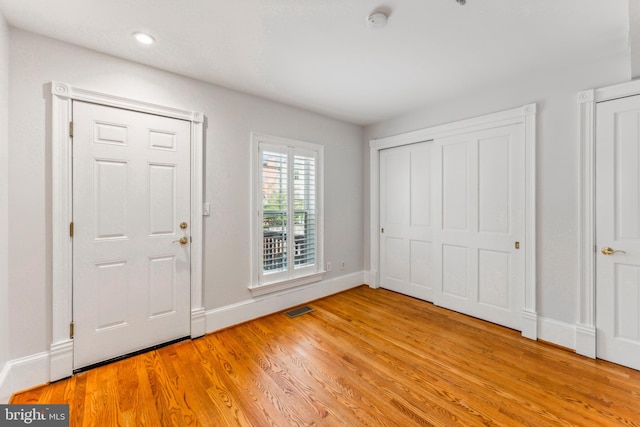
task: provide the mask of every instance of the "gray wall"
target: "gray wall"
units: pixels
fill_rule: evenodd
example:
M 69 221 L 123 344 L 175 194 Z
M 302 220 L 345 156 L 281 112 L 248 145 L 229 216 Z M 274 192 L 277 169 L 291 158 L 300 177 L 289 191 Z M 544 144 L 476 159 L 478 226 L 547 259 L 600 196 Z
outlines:
M 8 98 L 9 70 L 9 31 L 4 17 L 0 11 L 0 373 L 10 357 L 9 352 L 9 340 L 8 291 L 9 287 L 8 280 L 8 165 L 8 114 L 9 102 Z
M 553 70 L 543 75 L 518 76 L 512 81 L 503 82 L 500 87 L 480 88 L 475 93 L 468 93 L 433 108 L 415 112 L 365 128 L 365 157 L 368 162 L 368 140 L 397 134 L 516 107 L 530 103 L 537 102 L 537 158 L 537 292 L 538 312 L 544 320 L 564 322 L 569 326 L 577 322 L 578 289 L 579 233 L 580 152 L 578 137 L 578 116 L 577 93 L 583 90 L 624 82 L 630 79 L 629 55 L 623 48 L 618 54 L 603 55 L 599 60 L 584 64 L 576 68 Z M 541 337 L 571 347 L 564 337 L 545 336 L 544 323 Z M 365 254 L 369 249 L 369 237 L 365 232 Z M 368 178 L 368 164 L 364 176 Z
M 640 0 L 629 0 L 628 8 L 629 10 L 629 46 L 632 78 L 635 79 L 640 78 Z
M 175 107 L 204 112 L 207 119 L 205 141 L 205 200 L 211 202 L 212 214 L 204 220 L 204 284 L 205 306 L 208 310 L 252 299 L 248 288 L 250 280 L 250 132 L 254 131 L 321 144 L 325 146 L 325 259 L 346 262 L 346 270 L 333 269 L 325 279 L 362 271 L 363 249 L 361 220 L 363 216 L 363 187 L 362 128 L 292 107 L 272 102 L 102 54 L 20 30 L 10 29 L 10 112 L 9 176 L 11 184 L 9 193 L 10 249 L 8 267 L 11 334 L 10 358 L 13 359 L 49 350 L 50 340 L 52 272 L 51 242 L 51 146 L 47 131 L 49 108 L 46 84 L 54 79 L 74 86 Z

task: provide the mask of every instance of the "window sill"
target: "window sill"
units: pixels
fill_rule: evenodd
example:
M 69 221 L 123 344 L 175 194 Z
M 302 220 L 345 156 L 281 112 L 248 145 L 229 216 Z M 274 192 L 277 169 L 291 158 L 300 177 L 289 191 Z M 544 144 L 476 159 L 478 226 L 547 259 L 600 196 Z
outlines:
M 325 272 L 321 272 L 315 273 L 301 277 L 274 282 L 249 286 L 252 296 L 258 296 L 292 288 L 320 281 L 323 279 Z

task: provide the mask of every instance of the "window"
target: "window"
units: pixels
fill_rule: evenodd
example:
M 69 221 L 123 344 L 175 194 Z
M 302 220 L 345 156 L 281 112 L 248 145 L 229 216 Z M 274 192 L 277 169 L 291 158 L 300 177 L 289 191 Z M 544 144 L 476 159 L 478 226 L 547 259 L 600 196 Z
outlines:
M 319 145 L 270 136 L 253 134 L 254 162 L 253 170 L 254 174 L 254 264 L 256 272 L 251 289 L 254 294 L 279 290 L 308 283 L 322 279 L 322 183 L 321 176 L 323 147 Z

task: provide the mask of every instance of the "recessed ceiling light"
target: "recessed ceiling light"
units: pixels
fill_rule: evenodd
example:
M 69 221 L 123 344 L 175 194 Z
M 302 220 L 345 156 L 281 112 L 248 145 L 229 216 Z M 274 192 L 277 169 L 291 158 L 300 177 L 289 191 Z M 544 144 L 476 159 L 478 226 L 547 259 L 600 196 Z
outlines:
M 145 33 L 139 32 L 135 33 L 134 34 L 134 38 L 135 37 L 137 41 L 143 44 L 148 45 L 155 43 L 155 39 L 150 35 Z

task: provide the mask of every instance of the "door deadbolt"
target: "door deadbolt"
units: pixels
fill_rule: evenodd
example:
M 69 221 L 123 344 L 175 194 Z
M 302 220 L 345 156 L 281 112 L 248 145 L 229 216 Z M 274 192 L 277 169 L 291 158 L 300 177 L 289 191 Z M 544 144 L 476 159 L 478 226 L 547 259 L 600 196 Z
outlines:
M 182 229 L 186 229 L 188 225 L 187 224 L 186 222 L 181 222 L 179 225 L 180 228 Z

